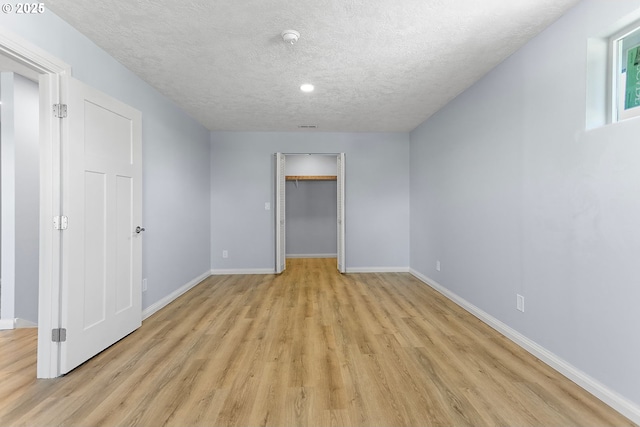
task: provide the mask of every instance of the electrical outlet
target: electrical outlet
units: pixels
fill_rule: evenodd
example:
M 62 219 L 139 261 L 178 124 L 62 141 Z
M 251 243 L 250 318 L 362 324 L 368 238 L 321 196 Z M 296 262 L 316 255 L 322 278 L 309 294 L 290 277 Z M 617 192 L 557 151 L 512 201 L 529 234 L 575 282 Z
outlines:
M 142 281 L 142 292 L 146 292 L 148 288 L 148 285 L 147 278 L 144 278 Z
M 436 269 L 437 271 L 441 271 L 441 264 L 439 260 L 437 261 L 436 262 Z
M 524 296 L 517 294 L 517 310 L 524 312 Z
M 228 250 L 223 250 L 222 253 L 222 258 L 226 258 L 224 259 L 228 258 L 229 254 L 228 255 Z
M 265 202 L 264 207 L 266 211 L 269 211 L 271 209 L 271 205 L 270 202 Z

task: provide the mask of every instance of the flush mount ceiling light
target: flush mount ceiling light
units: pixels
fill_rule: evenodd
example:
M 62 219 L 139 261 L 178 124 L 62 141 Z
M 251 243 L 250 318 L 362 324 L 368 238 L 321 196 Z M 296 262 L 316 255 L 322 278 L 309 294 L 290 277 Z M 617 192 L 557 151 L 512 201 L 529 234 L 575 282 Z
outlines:
M 293 44 L 297 42 L 300 36 L 300 33 L 294 30 L 286 30 L 281 33 L 282 38 L 285 43 L 288 43 Z
M 304 92 L 312 92 L 314 89 L 314 85 L 310 84 L 303 84 L 300 86 L 300 90 Z

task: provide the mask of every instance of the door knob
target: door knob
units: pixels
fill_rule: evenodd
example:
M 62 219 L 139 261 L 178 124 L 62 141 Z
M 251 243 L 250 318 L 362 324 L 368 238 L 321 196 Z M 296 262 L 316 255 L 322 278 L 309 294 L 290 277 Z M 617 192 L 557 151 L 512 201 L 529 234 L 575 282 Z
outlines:
M 137 226 L 135 230 L 136 233 L 139 234 L 140 234 L 140 233 L 145 231 L 145 228 L 138 226 Z

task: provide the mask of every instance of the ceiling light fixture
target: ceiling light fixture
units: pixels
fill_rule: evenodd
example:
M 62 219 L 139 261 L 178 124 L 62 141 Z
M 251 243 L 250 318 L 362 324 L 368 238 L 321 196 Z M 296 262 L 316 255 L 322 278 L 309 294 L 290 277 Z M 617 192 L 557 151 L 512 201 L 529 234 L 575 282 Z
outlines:
M 281 33 L 282 38 L 285 43 L 288 43 L 293 44 L 297 42 L 300 37 L 300 33 L 294 30 L 286 30 Z
M 300 86 L 300 90 L 304 92 L 310 92 L 314 91 L 314 85 L 310 84 L 303 84 Z

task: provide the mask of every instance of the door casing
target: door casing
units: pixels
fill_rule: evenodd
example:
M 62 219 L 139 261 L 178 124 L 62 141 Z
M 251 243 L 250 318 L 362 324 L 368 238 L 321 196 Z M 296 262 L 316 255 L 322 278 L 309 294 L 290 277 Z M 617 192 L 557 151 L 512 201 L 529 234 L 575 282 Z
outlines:
M 338 191 L 337 234 L 337 268 L 340 273 L 346 273 L 346 256 L 345 252 L 346 246 L 345 209 L 345 157 L 345 153 L 284 153 L 278 152 L 274 154 L 275 158 L 275 191 L 274 195 L 275 203 L 275 273 L 279 274 L 283 272 L 286 266 L 285 235 L 286 226 L 285 209 L 286 200 L 284 193 L 286 156 L 291 155 L 308 154 L 306 155 L 319 154 L 324 156 L 331 155 L 335 155 L 337 159 L 338 170 L 336 171 L 339 177 L 337 181 Z
M 61 136 L 60 119 L 54 117 L 52 110 L 53 105 L 60 103 L 63 88 L 61 83 L 62 77 L 71 75 L 71 67 L 62 61 L 10 31 L 0 27 L 0 54 L 18 64 L 18 69 L 6 71 L 27 72 L 37 75 L 39 84 L 39 113 L 40 189 L 39 287 L 37 372 L 37 378 L 53 378 L 60 375 L 59 362 L 59 344 L 52 341 L 52 330 L 60 327 L 60 272 L 61 238 L 60 231 L 53 228 L 53 218 L 61 214 Z

